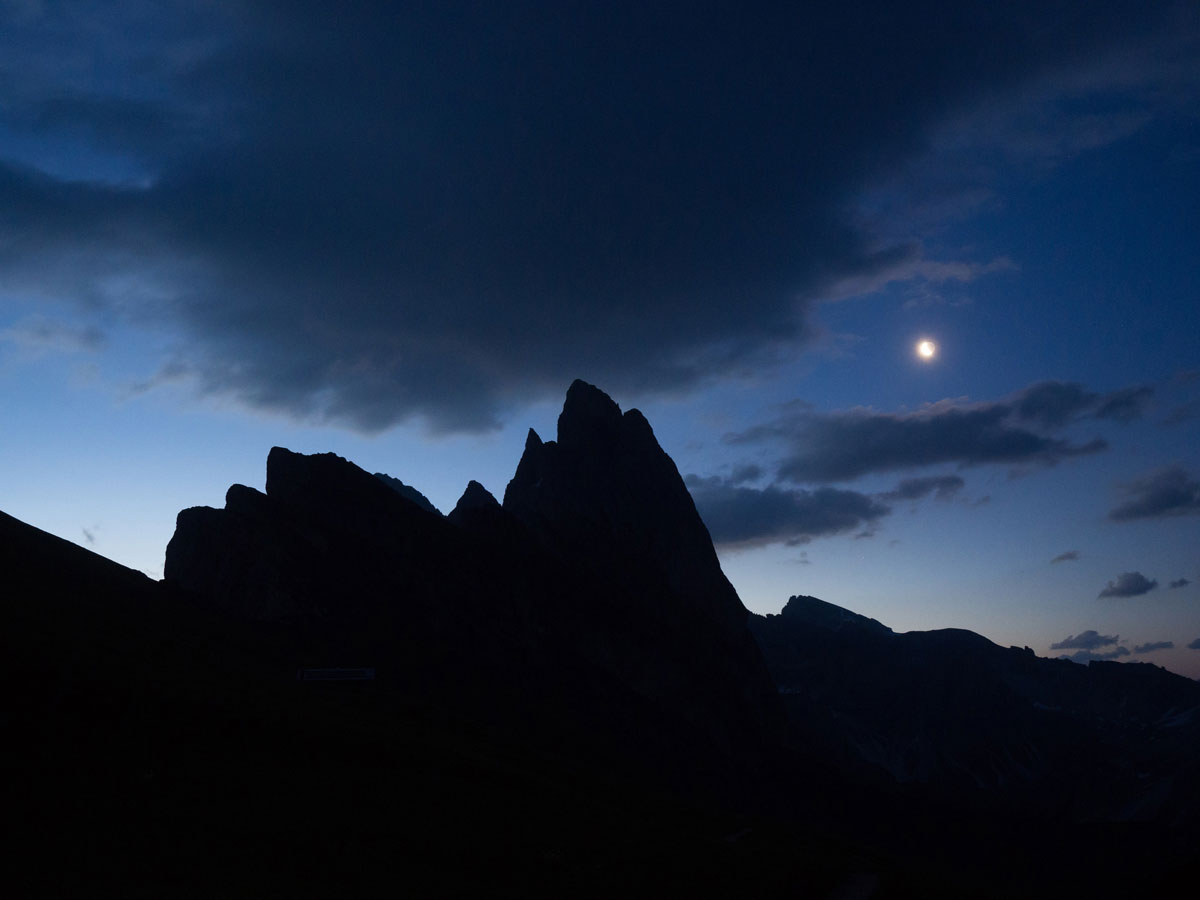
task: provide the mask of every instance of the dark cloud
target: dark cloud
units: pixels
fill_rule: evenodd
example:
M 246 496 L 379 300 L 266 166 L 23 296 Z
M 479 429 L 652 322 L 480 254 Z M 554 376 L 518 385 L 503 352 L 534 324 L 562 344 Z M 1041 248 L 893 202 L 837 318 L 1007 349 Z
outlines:
M 888 501 L 919 500 L 932 494 L 939 500 L 949 500 L 965 486 L 964 480 L 957 476 L 930 476 L 902 480 L 893 490 L 880 495 L 881 499 Z
M 1143 654 L 1160 650 L 1173 649 L 1175 644 L 1171 641 L 1157 641 L 1155 642 L 1149 642 L 1144 644 L 1136 645 L 1132 651 L 1136 654 Z
M 184 129 L 184 122 L 173 121 L 177 114 L 160 103 L 146 100 L 108 96 L 87 91 L 69 92 L 37 98 L 26 104 L 9 106 L 9 124 L 38 134 L 73 135 L 107 150 L 145 152 L 163 149 Z
M 1116 644 L 1119 640 L 1119 635 L 1102 635 L 1094 630 L 1088 630 L 1076 635 L 1070 635 L 1061 641 L 1050 644 L 1050 650 L 1068 649 L 1093 650 L 1102 647 Z
M 1185 578 L 1179 578 L 1169 582 L 1168 587 L 1170 589 L 1177 589 L 1185 587 L 1191 582 Z
M 1125 647 L 1119 646 L 1111 650 L 1099 653 L 1089 650 L 1079 650 L 1072 654 L 1064 654 L 1059 657 L 1061 659 L 1066 659 L 1076 663 L 1085 664 L 1093 660 L 1111 660 L 1116 659 L 1130 655 L 1130 650 Z
M 1121 421 L 1131 421 L 1141 416 L 1154 393 L 1150 386 L 1133 386 L 1105 394 L 1090 393 L 1077 383 L 1047 381 L 1028 387 L 1013 399 L 1014 419 L 1051 428 L 1061 427 L 1074 420 L 1083 418 L 1110 419 Z
M 1164 417 L 1162 424 L 1170 426 L 1181 424 L 1195 419 L 1200 417 L 1200 399 L 1185 402 L 1176 406 Z
M 1099 593 L 1098 597 L 1130 597 L 1142 595 L 1154 589 L 1158 584 L 1157 580 L 1146 578 L 1142 573 L 1134 571 L 1121 573 L 1115 580 L 1107 582 L 1106 587 Z
M 0 168 L 0 288 L 36 282 L 41 293 L 173 331 L 180 339 L 165 369 L 250 405 L 373 431 L 416 416 L 438 429 L 486 429 L 509 405 L 554 391 L 580 373 L 626 394 L 690 388 L 801 344 L 811 336 L 813 305 L 903 279 L 936 284 L 984 273 L 997 262 L 927 260 L 911 235 L 881 235 L 847 212 L 861 192 L 927 151 L 931 130 L 965 110 L 1038 84 L 1037 96 L 1065 96 L 1112 51 L 1172 41 L 1170 4 L 1080 10 L 1038 3 L 863 5 L 694 8 L 677 17 L 648 4 L 371 4 L 162 2 L 129 13 L 85 3 L 40 6 L 0 28 L 0 125 L 10 136 Z M 1098 448 L 1060 443 L 973 413 L 949 426 L 970 431 L 954 460 L 1049 461 Z M 1097 417 L 1129 417 L 1142 400 L 1045 395 L 1018 414 L 1043 427 L 1083 403 Z M 1133 121 L 1063 146 L 1058 154 L 1130 133 Z
M 1075 550 L 1070 550 L 1059 554 L 1050 561 L 1052 564 L 1061 562 L 1078 560 L 1080 557 L 1080 553 Z
M 47 319 L 37 315 L 6 328 L 0 328 L 0 340 L 12 343 L 34 352 L 47 351 L 73 352 L 98 350 L 106 344 L 106 336 L 98 326 Z
M 757 480 L 763 476 L 764 472 L 760 465 L 754 464 L 744 464 L 736 467 L 729 478 L 728 482 L 735 485 Z
M 872 497 L 856 492 L 825 487 L 811 491 L 787 489 L 771 486 L 760 489 L 738 486 L 714 477 L 705 479 L 690 474 L 685 480 L 715 544 L 730 547 L 750 547 L 778 543 L 798 545 L 819 537 L 843 533 L 864 528 L 869 532 L 878 520 L 890 512 L 890 508 Z
M 944 400 L 907 413 L 883 413 L 863 408 L 823 414 L 804 407 L 790 408 L 774 421 L 725 437 L 728 442 L 738 444 L 780 442 L 789 450 L 779 465 L 779 476 L 797 482 L 826 482 L 850 480 L 869 473 L 950 463 L 967 466 L 984 464 L 1053 465 L 1066 459 L 1102 451 L 1108 446 L 1100 437 L 1080 444 L 1054 435 L 1054 430 L 1070 423 L 1097 417 L 1107 395 L 1093 394 L 1074 384 L 1043 382 L 1031 386 L 1004 400 L 988 402 Z
M 1167 391 L 1174 394 L 1177 398 L 1172 408 L 1162 419 L 1162 424 L 1166 426 L 1178 425 L 1200 417 L 1200 397 L 1196 396 L 1196 386 L 1200 381 L 1200 369 L 1177 371 L 1166 383 Z
M 1109 519 L 1117 521 L 1200 514 L 1200 480 L 1192 478 L 1179 464 L 1158 469 L 1138 478 L 1123 487 L 1126 500 L 1109 512 Z
M 1033 385 L 1021 392 L 1012 404 L 1014 418 L 1018 421 L 1034 423 L 1050 428 L 1060 427 L 1090 405 L 1095 395 L 1089 394 L 1078 383 L 1044 382 Z
M 1092 413 L 1093 417 L 1099 419 L 1111 419 L 1126 422 L 1141 418 L 1154 394 L 1154 390 L 1148 386 L 1135 386 L 1109 393 L 1100 397 L 1097 405 Z

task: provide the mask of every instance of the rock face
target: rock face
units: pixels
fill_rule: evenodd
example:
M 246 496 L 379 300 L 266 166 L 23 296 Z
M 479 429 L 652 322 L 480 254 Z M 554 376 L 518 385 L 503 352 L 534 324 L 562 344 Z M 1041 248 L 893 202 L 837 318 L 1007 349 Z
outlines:
M 774 689 L 745 626 L 747 613 L 719 566 L 711 539 L 672 460 L 659 445 L 646 418 L 637 410 L 622 412 L 606 394 L 583 381 L 572 383 L 558 422 L 557 441 L 544 442 L 531 429 L 516 473 L 505 491 L 503 509 L 525 525 L 545 551 L 577 577 L 573 602 L 555 601 L 556 612 L 585 657 L 644 695 L 687 711 L 693 721 L 705 723 L 711 739 L 728 744 L 759 732 L 775 717 Z
M 441 514 L 427 497 L 414 487 L 407 485 L 399 479 L 395 478 L 384 473 L 375 473 L 375 477 L 394 489 L 399 494 L 430 513 Z
M 383 611 L 377 597 L 406 597 L 415 606 L 432 602 L 436 588 L 426 576 L 452 548 L 447 540 L 454 530 L 435 512 L 430 512 L 375 477 L 334 454 L 305 456 L 275 447 L 267 458 L 266 494 L 239 484 L 228 489 L 224 510 L 201 507 L 182 510 L 166 553 L 165 580 L 205 597 L 226 610 L 246 618 L 277 621 L 328 618 L 354 619 L 368 610 Z
M 448 517 L 454 523 L 460 527 L 469 528 L 472 522 L 483 517 L 498 515 L 501 509 L 500 505 L 492 494 L 477 481 L 471 480 L 465 490 Z
M 747 612 L 721 570 L 709 535 L 671 458 L 661 449 L 646 418 L 636 409 L 622 414 L 616 403 L 595 387 L 578 380 L 571 385 L 558 423 L 558 441 L 544 443 L 531 429 L 523 457 L 505 493 L 504 508 L 526 524 L 547 546 L 577 562 L 596 560 L 598 550 L 617 550 L 646 574 L 661 580 L 672 597 L 685 598 L 688 615 L 703 617 L 724 630 L 743 626 Z
M 562 569 L 573 573 L 574 598 L 552 601 L 554 614 L 582 656 L 644 696 L 677 709 L 706 732 L 707 739 L 726 746 L 761 740 L 781 722 L 773 686 L 745 625 L 747 613 L 719 566 L 711 539 L 672 460 L 659 445 L 647 420 L 638 410 L 622 411 L 607 395 L 583 381 L 572 383 L 558 422 L 558 441 L 544 442 L 531 430 L 517 472 L 505 491 L 503 509 L 524 525 Z
M 736 593 L 721 571 L 711 541 L 673 464 L 638 411 L 622 414 L 611 398 L 578 381 L 570 389 L 559 422 L 559 441 L 543 443 L 533 432 L 502 506 L 475 481 L 446 518 L 384 477 L 370 475 L 334 454 L 304 456 L 276 447 L 268 455 L 265 494 L 240 485 L 230 487 L 223 510 L 196 508 L 182 511 L 167 551 L 165 580 L 239 617 L 293 629 L 314 664 L 375 665 L 381 680 L 409 698 L 510 727 L 518 739 L 576 741 L 660 769 L 704 768 L 714 756 L 741 756 L 766 746 L 783 713 Z

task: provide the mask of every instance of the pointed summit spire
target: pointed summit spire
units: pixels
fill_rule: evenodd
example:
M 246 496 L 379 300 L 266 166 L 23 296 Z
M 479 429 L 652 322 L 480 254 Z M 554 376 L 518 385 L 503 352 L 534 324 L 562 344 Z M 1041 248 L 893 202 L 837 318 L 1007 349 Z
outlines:
M 565 448 L 572 449 L 598 445 L 605 446 L 610 445 L 616 440 L 620 430 L 622 417 L 620 407 L 605 393 L 592 384 L 576 379 L 568 390 L 562 411 L 558 420 L 558 443 Z
M 570 386 L 558 422 L 558 441 L 542 443 L 532 432 L 516 473 L 505 493 L 503 507 L 542 537 L 544 543 L 569 556 L 579 555 L 579 565 L 595 565 L 597 549 L 606 548 L 628 554 L 664 583 L 682 607 L 728 629 L 742 629 L 746 610 L 722 572 L 708 533 L 672 460 L 660 447 L 646 418 L 637 409 L 624 412 L 605 392 L 579 379 Z

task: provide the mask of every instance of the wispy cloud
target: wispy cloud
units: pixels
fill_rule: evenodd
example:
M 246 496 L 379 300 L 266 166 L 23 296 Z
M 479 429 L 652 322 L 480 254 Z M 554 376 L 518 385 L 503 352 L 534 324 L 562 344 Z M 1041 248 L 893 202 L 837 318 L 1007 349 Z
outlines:
M 1084 664 L 1093 660 L 1113 660 L 1130 655 L 1130 650 L 1123 646 L 1119 646 L 1109 651 L 1098 652 L 1090 650 L 1080 650 L 1070 654 L 1064 654 L 1059 657 L 1074 662 Z
M 106 340 L 104 332 L 97 326 L 34 315 L 18 321 L 8 327 L 0 328 L 0 341 L 11 343 L 33 353 L 95 351 L 104 347 Z
M 1055 433 L 1072 423 L 1103 419 L 1127 421 L 1138 416 L 1153 392 L 1150 387 L 1136 386 L 1104 394 L 1089 391 L 1076 383 L 1038 382 L 1002 400 L 987 402 L 945 399 L 911 412 L 888 413 L 860 408 L 824 414 L 802 406 L 787 409 L 772 421 L 724 437 L 729 444 L 777 444 L 784 450 L 778 466 L 779 477 L 799 483 L 851 480 L 865 474 L 951 463 L 967 466 L 989 464 L 1024 465 L 1053 465 L 1070 458 L 1100 452 L 1108 447 L 1101 437 L 1078 444 Z
M 1200 514 L 1200 481 L 1192 477 L 1182 466 L 1174 465 L 1154 470 L 1122 486 L 1126 500 L 1110 511 L 1109 518 L 1114 521 L 1123 522 L 1143 519 Z
M 1156 588 L 1158 584 L 1157 580 L 1149 579 L 1141 573 L 1136 571 L 1122 573 L 1115 579 L 1108 582 L 1097 596 L 1101 598 L 1108 597 L 1131 597 L 1143 595 Z
M 1135 646 L 1133 650 L 1134 654 L 1143 654 L 1153 652 L 1160 650 L 1173 649 L 1175 645 L 1172 641 L 1157 641 L 1141 644 Z
M 795 546 L 807 543 L 814 538 L 863 530 L 870 533 L 878 520 L 890 513 L 890 507 L 867 495 L 852 491 L 824 487 L 810 491 L 777 487 L 753 488 L 732 484 L 717 477 L 703 478 L 689 474 L 685 480 L 698 509 L 716 544 L 729 548 L 746 548 L 776 543 Z
M 966 484 L 960 476 L 929 476 L 901 480 L 894 489 L 880 495 L 881 499 L 889 501 L 920 500 L 932 495 L 937 499 L 945 501 L 953 498 Z
M 1072 649 L 1093 650 L 1102 647 L 1116 644 L 1119 640 L 1119 635 L 1103 635 L 1094 630 L 1087 630 L 1077 635 L 1070 635 L 1062 640 L 1051 644 L 1049 648 L 1053 650 L 1066 649 Z
M 1080 553 L 1075 550 L 1070 550 L 1059 554 L 1049 561 L 1053 564 L 1062 562 L 1078 560 L 1080 557 Z
M 1070 654 L 1061 654 L 1059 658 L 1078 663 L 1085 664 L 1093 660 L 1113 660 L 1132 655 L 1127 647 L 1119 645 L 1120 636 L 1099 634 L 1096 630 L 1087 630 L 1076 635 L 1070 635 L 1066 638 L 1050 645 L 1050 650 L 1075 650 Z

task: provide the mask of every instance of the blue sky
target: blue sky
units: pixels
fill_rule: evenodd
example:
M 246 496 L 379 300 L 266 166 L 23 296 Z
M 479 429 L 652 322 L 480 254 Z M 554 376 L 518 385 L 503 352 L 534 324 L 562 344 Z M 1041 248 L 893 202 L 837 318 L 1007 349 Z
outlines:
M 729 574 L 750 609 L 775 612 L 791 593 L 811 593 L 903 629 L 957 626 L 1049 655 L 1078 652 L 1154 662 L 1200 678 L 1200 535 L 1200 176 L 1200 15 L 1192 3 L 841 4 L 824 11 L 773 4 L 498 4 L 54 3 L 0 3 L 0 510 L 156 576 L 179 508 L 221 504 L 231 482 L 262 486 L 268 448 L 334 452 L 415 485 L 446 511 L 473 477 L 501 496 L 530 426 L 549 439 L 567 385 L 580 376 L 644 412 L 690 484 Z M 913 352 L 922 336 L 939 344 L 932 361 Z

